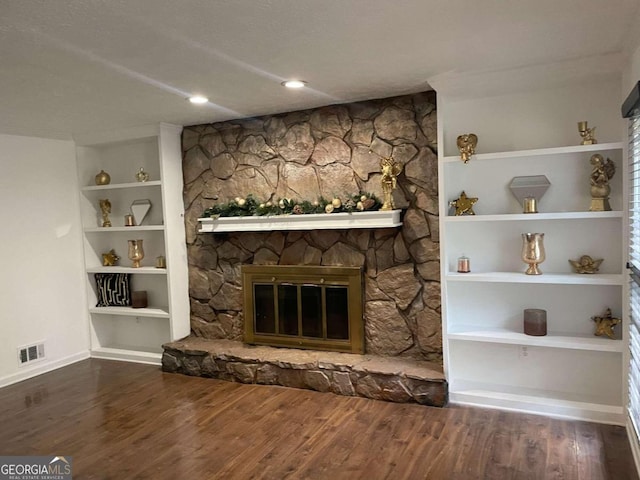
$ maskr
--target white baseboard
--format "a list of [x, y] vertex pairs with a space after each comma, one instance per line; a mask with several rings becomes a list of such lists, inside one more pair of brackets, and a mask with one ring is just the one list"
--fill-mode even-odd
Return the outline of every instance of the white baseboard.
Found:
[[20, 372], [0, 378], [0, 388], [32, 378], [34, 377], [89, 358], [91, 353], [87, 350], [53, 361], [45, 363], [41, 363], [27, 370], [21, 370]]
[[519, 412], [543, 415], [558, 418], [588, 421], [592, 422], [624, 426], [625, 422], [622, 407], [582, 402], [568, 401], [555, 398], [542, 398], [526, 395], [521, 395], [478, 390], [474, 391], [449, 392], [450, 403]]

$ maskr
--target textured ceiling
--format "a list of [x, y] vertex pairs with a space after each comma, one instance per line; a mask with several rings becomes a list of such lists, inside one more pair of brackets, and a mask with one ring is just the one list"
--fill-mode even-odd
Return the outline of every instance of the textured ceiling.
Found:
[[[189, 125], [427, 90], [429, 78], [445, 74], [507, 69], [620, 52], [632, 30], [636, 29], [639, 0], [227, 0], [0, 0], [0, 133], [56, 138], [157, 122]], [[308, 80], [310, 88], [292, 92], [280, 86], [281, 80], [294, 77]], [[193, 92], [208, 96], [210, 104], [196, 107], [184, 99]]]

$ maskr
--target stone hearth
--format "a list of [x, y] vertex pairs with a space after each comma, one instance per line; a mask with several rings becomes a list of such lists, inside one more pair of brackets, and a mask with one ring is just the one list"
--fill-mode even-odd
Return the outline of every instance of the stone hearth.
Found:
[[193, 336], [182, 340], [165, 344], [162, 365], [163, 371], [254, 384], [276, 385], [320, 391], [349, 396], [357, 396], [395, 402], [415, 402], [426, 405], [442, 407], [446, 405], [448, 398], [448, 386], [440, 365], [429, 362], [400, 357], [383, 357], [369, 354], [365, 355], [245, 345], [238, 341], [205, 339]]

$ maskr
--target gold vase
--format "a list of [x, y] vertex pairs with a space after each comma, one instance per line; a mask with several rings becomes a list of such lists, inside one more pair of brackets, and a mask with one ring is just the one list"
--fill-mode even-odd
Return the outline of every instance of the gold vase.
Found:
[[103, 170], [101, 170], [95, 177], [95, 184], [98, 185], [108, 185], [110, 182], [111, 178], [109, 174]]
[[137, 240], [128, 240], [128, 258], [133, 261], [132, 267], [137, 268], [142, 267], [140, 263], [144, 256], [143, 244], [143, 240], [139, 239]]
[[538, 267], [545, 259], [545, 251], [543, 242], [544, 238], [544, 233], [523, 233], [522, 236], [523, 241], [522, 254], [522, 260], [529, 265], [525, 273], [528, 275], [538, 275], [542, 274]]

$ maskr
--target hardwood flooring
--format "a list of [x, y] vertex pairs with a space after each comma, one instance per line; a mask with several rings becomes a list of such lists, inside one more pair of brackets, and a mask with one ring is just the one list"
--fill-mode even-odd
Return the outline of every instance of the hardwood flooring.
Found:
[[430, 479], [437, 480], [510, 479], [638, 480], [624, 428], [471, 407], [451, 406], [443, 409], [410, 404], [399, 404], [272, 386], [248, 385], [160, 372], [159, 367], [103, 360], [87, 360], [0, 390], [0, 455], [72, 455], [74, 479], [350, 479]]

